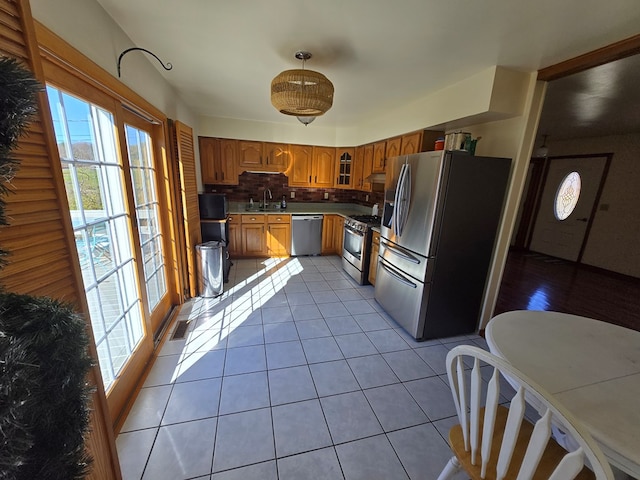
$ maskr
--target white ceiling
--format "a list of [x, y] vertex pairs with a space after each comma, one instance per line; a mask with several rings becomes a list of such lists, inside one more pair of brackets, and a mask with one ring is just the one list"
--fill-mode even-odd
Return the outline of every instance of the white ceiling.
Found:
[[[640, 3], [636, 0], [535, 0], [181, 0], [97, 0], [138, 47], [147, 48], [174, 67], [167, 72], [157, 63], [157, 67], [195, 114], [270, 122], [296, 122], [295, 118], [282, 116], [271, 105], [268, 92], [272, 78], [282, 70], [301, 67], [293, 54], [298, 50], [308, 50], [314, 55], [305, 67], [324, 73], [335, 85], [334, 107], [316, 122], [335, 127], [350, 126], [389, 107], [410, 102], [495, 65], [518, 70], [534, 71], [640, 33]], [[128, 60], [123, 61], [123, 72], [136, 66]]]

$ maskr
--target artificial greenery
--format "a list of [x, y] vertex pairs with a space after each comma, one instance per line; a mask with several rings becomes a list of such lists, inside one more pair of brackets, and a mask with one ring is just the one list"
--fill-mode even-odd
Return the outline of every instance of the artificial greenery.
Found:
[[92, 363], [86, 352], [89, 342], [84, 321], [67, 306], [53, 299], [8, 293], [0, 293], [0, 417], [0, 430], [2, 437], [0, 448], [0, 479], [85, 479], [90, 463], [84, 445], [88, 427], [90, 392], [86, 384], [86, 374]]
[[[18, 61], [12, 58], [2, 57], [0, 61], [0, 225], [6, 225], [5, 212], [5, 203], [2, 197], [7, 193], [9, 183], [13, 177], [18, 165], [17, 160], [13, 157], [11, 152], [16, 148], [18, 139], [24, 131], [29, 121], [36, 112], [36, 95], [42, 88], [41, 84], [35, 79], [29, 71], [22, 67]], [[0, 265], [4, 262], [5, 252], [0, 247]]]
[[[70, 307], [56, 300], [6, 292], [0, 288], [0, 480], [77, 480], [85, 478], [89, 470], [90, 460], [85, 449], [85, 436], [88, 430], [90, 389], [85, 378], [92, 363], [87, 351], [89, 343], [84, 320], [74, 313]], [[12, 152], [37, 108], [36, 95], [42, 88], [29, 71], [14, 59], [0, 58], [0, 226], [6, 224], [3, 196], [9, 191], [8, 185], [19, 165]], [[6, 253], [0, 249], [0, 268]]]

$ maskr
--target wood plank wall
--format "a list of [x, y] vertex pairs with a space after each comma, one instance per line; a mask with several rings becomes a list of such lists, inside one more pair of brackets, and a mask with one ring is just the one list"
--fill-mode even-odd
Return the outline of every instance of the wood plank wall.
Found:
[[195, 254], [195, 246], [201, 242], [201, 235], [197, 188], [194, 142], [192, 129], [183, 123], [178, 121], [174, 123], [180, 176], [180, 182], [185, 232], [189, 295], [193, 297], [197, 296], [197, 270]]
[[[38, 100], [39, 114], [33, 119], [26, 136], [21, 139], [15, 154], [22, 164], [10, 185], [11, 193], [6, 197], [8, 226], [0, 227], [0, 241], [5, 249], [11, 252], [7, 266], [0, 271], [0, 283], [8, 290], [18, 293], [53, 297], [70, 303], [80, 312], [88, 312], [80, 275], [68, 208], [46, 95], [41, 93]], [[28, 0], [0, 0], [0, 55], [18, 58], [44, 85], [44, 76], [36, 42], [33, 21]], [[106, 406], [106, 400], [98, 367], [93, 367], [88, 380], [97, 387], [92, 399], [91, 432], [87, 441], [87, 447], [94, 459], [93, 468], [89, 478], [107, 480], [121, 478], [111, 423]], [[95, 344], [90, 352], [96, 358]]]

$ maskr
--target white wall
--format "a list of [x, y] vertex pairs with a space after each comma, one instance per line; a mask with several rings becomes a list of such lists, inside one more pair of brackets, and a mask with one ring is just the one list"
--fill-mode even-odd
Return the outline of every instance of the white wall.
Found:
[[[96, 0], [30, 0], [33, 17], [101, 67], [117, 78], [117, 61], [121, 52], [136, 45], [132, 41], [102, 8]], [[166, 81], [151, 61], [157, 61], [145, 53], [135, 51], [124, 55], [121, 64], [122, 82], [172, 119], [179, 120], [195, 129], [197, 118], [178, 96], [176, 91]]]
[[[640, 278], [640, 201], [638, 193], [640, 189], [640, 133], [632, 134], [549, 142], [549, 156], [603, 153], [613, 153], [611, 165], [588, 239], [582, 262], [589, 265]], [[606, 210], [600, 209], [604, 205]]]

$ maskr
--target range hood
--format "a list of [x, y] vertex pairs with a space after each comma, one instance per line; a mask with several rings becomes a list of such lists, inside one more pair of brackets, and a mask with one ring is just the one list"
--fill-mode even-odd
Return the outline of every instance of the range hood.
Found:
[[384, 184], [385, 182], [385, 174], [383, 173], [373, 173], [368, 176], [365, 180], [370, 183]]

